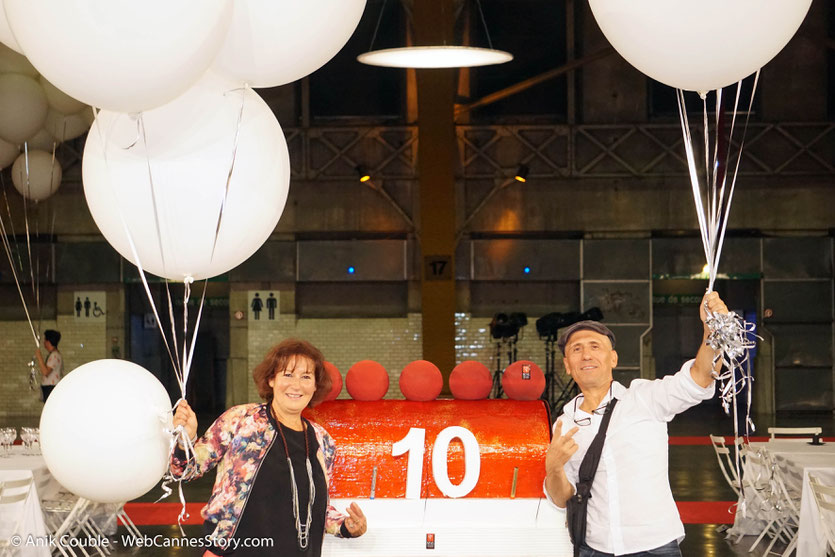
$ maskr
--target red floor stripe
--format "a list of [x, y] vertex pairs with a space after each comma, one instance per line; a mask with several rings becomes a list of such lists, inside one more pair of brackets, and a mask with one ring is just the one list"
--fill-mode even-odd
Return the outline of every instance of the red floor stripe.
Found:
[[[710, 501], [706, 502], [690, 501], [679, 501], [677, 505], [683, 522], [687, 524], [732, 524], [734, 515], [728, 510], [735, 512], [734, 502], [728, 501]], [[136, 525], [172, 525], [177, 523], [177, 518], [182, 506], [178, 503], [126, 503], [125, 510]], [[203, 522], [199, 511], [206, 503], [187, 503], [187, 510], [190, 516], [184, 523], [188, 525], [199, 525]]]
[[[704, 435], [702, 436], [669, 436], [669, 445], [709, 445], [711, 444], [709, 436]], [[750, 442], [766, 442], [771, 438], [767, 436], [752, 436], [748, 438]], [[733, 444], [733, 436], [725, 436], [725, 442], [729, 445]], [[821, 439], [825, 442], [831, 442], [835, 441], [835, 437], [824, 437]], [[788, 439], [784, 437], [783, 439]]]
[[[178, 503], [139, 503], [125, 503], [125, 510], [133, 522], [137, 525], [170, 525], [177, 524], [177, 518], [183, 506]], [[200, 515], [200, 511], [206, 503], [201, 502], [199, 503], [186, 503], [186, 507], [189, 517], [182, 523], [189, 525], [198, 525], [203, 523], [203, 519]]]
[[683, 524], [733, 524], [736, 509], [735, 502], [731, 501], [676, 501]]

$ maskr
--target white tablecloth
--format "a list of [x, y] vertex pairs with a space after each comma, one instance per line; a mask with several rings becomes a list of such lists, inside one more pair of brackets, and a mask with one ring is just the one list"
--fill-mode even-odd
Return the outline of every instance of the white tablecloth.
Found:
[[18, 555], [26, 557], [49, 557], [50, 553], [49, 548], [43, 545], [27, 545], [25, 542], [29, 536], [40, 539], [42, 543], [46, 539], [47, 531], [45, 526], [39, 498], [39, 486], [43, 489], [50, 490], [55, 483], [52, 479], [42, 457], [38, 456], [26, 456], [22, 454], [22, 447], [13, 447], [13, 454], [7, 458], [0, 458], [0, 482], [32, 478], [34, 482], [27, 498], [21, 502], [0, 507], [0, 537], [6, 537], [12, 534], [12, 531], [20, 520], [21, 526], [19, 532], [23, 537], [24, 543], [20, 548]]
[[751, 443], [750, 447], [754, 452], [764, 448], [777, 460], [785, 464], [789, 470], [802, 484], [802, 493], [799, 507], [800, 515], [798, 532], [797, 557], [824, 557], [826, 553], [826, 542], [820, 526], [818, 510], [809, 483], [809, 473], [814, 474], [825, 483], [835, 486], [835, 442], [816, 446], [811, 445], [804, 441], [791, 440], [775, 440], [765, 443]]

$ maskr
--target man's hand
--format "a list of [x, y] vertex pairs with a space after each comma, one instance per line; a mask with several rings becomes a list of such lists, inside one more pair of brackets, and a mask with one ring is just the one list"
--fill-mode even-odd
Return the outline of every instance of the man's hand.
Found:
[[561, 421], [558, 420], [554, 429], [555, 433], [546, 453], [546, 473], [545, 488], [553, 501], [559, 508], [564, 508], [568, 499], [573, 495], [574, 489], [566, 477], [564, 466], [578, 450], [578, 445], [572, 438], [580, 428], [576, 426], [563, 435]]
[[712, 313], [724, 314], [728, 313], [728, 308], [716, 292], [708, 292], [704, 296], [700, 305], [700, 317], [703, 323], [704, 329], [704, 336], [700, 347], [696, 355], [695, 360], [690, 372], [692, 377], [697, 384], [703, 387], [709, 387], [714, 381], [713, 372], [718, 370], [721, 366], [721, 362], [713, 363], [714, 352], [712, 348], [706, 344], [710, 332], [707, 322], [707, 309]]
[[728, 308], [724, 302], [714, 290], [705, 294], [700, 305], [700, 316], [705, 328], [705, 339], [709, 333], [706, 322], [707, 318], [707, 314], [706, 309], [712, 313], [727, 314], [728, 312]]
[[546, 474], [562, 469], [565, 464], [569, 461], [571, 457], [578, 449], [578, 445], [573, 439], [574, 434], [580, 429], [576, 426], [570, 430], [564, 435], [561, 434], [562, 430], [561, 421], [558, 420], [555, 427], [555, 433], [546, 454]]

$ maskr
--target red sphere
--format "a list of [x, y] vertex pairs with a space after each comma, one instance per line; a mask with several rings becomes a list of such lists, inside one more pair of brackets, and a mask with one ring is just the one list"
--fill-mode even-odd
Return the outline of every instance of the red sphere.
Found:
[[437, 366], [430, 362], [425, 360], [418, 360], [412, 362], [405, 366], [400, 375], [399, 382], [400, 390], [407, 400], [416, 401], [430, 401], [436, 399], [440, 393], [443, 387], [443, 378], [440, 371]]
[[545, 388], [545, 378], [541, 369], [533, 362], [524, 360], [520, 360], [508, 366], [505, 370], [502, 379], [502, 386], [509, 399], [518, 400], [536, 400], [541, 396]]
[[464, 361], [457, 365], [452, 371], [449, 380], [450, 389], [455, 399], [462, 400], [481, 400], [488, 397], [492, 388], [492, 376], [486, 365], [476, 361]]
[[363, 360], [356, 363], [348, 370], [345, 380], [345, 384], [349, 394], [356, 400], [365, 401], [374, 401], [382, 399], [388, 390], [389, 384], [389, 379], [388, 374], [383, 366], [377, 362], [370, 360]]
[[326, 401], [335, 400], [341, 392], [343, 387], [343, 379], [337, 367], [333, 364], [325, 360], [324, 365], [326, 373], [330, 376], [332, 383], [331, 389], [324, 399]]

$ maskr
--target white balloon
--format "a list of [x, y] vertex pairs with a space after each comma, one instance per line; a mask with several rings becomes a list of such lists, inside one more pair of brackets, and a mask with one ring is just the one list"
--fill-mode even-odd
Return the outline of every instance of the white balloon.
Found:
[[39, 81], [44, 90], [49, 106], [60, 113], [67, 115], [77, 113], [84, 109], [86, 105], [63, 92], [42, 76], [40, 76]]
[[117, 111], [136, 112], [162, 105], [188, 89], [209, 67], [224, 39], [232, 13], [231, 0], [51, 0], [4, 0], [9, 23], [17, 41], [32, 63], [50, 82], [70, 96], [84, 103]]
[[807, 13], [812, 0], [705, 0], [695, 3], [690, 0], [590, 0], [590, 6], [596, 20], [607, 39], [628, 62], [653, 79], [680, 89], [704, 92], [733, 84], [757, 71], [775, 56], [793, 36]]
[[31, 64], [26, 57], [3, 44], [0, 44], [0, 73], [21, 73], [33, 77], [38, 77], [38, 72]]
[[[242, 263], [262, 245], [273, 231], [282, 213], [289, 187], [289, 156], [282, 130], [271, 110], [257, 94], [209, 73], [189, 91], [168, 105], [143, 114], [145, 137], [144, 141], [137, 120], [125, 114], [101, 111], [88, 134], [83, 159], [83, 179], [85, 194], [92, 215], [104, 237], [126, 259], [136, 262], [121, 220], [126, 222], [143, 268], [150, 273], [173, 280], [198, 279], [219, 275]], [[245, 99], [226, 205], [223, 206], [243, 94]], [[214, 243], [221, 208], [222, 220], [215, 248]]]
[[18, 156], [20, 151], [17, 145], [0, 140], [0, 169], [2, 169], [13, 163]]
[[92, 108], [88, 107], [74, 114], [67, 115], [50, 108], [48, 112], [44, 124], [44, 128], [60, 142], [68, 141], [82, 135], [87, 132], [94, 120]]
[[345, 44], [353, 33], [364, 11], [366, 0], [235, 0], [234, 13], [231, 26], [225, 42], [213, 64], [213, 70], [236, 81], [245, 82], [254, 87], [270, 87], [292, 82], [313, 72], [330, 60]]
[[25, 141], [26, 144], [29, 150], [39, 150], [52, 153], [58, 142], [50, 132], [42, 128], [33, 136]]
[[21, 54], [22, 51], [13, 34], [9, 26], [3, 6], [3, 0], [0, 0], [0, 42]]
[[154, 487], [167, 470], [172, 426], [171, 402], [165, 388], [152, 374], [137, 364], [123, 360], [105, 359], [84, 364], [66, 375], [57, 385], [45, 403], [40, 422], [40, 440], [44, 459], [50, 472], [61, 485], [73, 493], [99, 503], [120, 503], [137, 498]]
[[45, 95], [41, 87], [36, 80], [31, 77], [21, 74], [5, 74], [0, 76], [0, 138], [10, 143], [21, 143], [38, 132], [44, 124], [48, 108]]
[[15, 187], [25, 198], [35, 201], [41, 201], [51, 196], [59, 188], [62, 177], [62, 168], [51, 152], [36, 150], [28, 150], [28, 162], [26, 153], [21, 153], [15, 161], [12, 167], [12, 180]]

